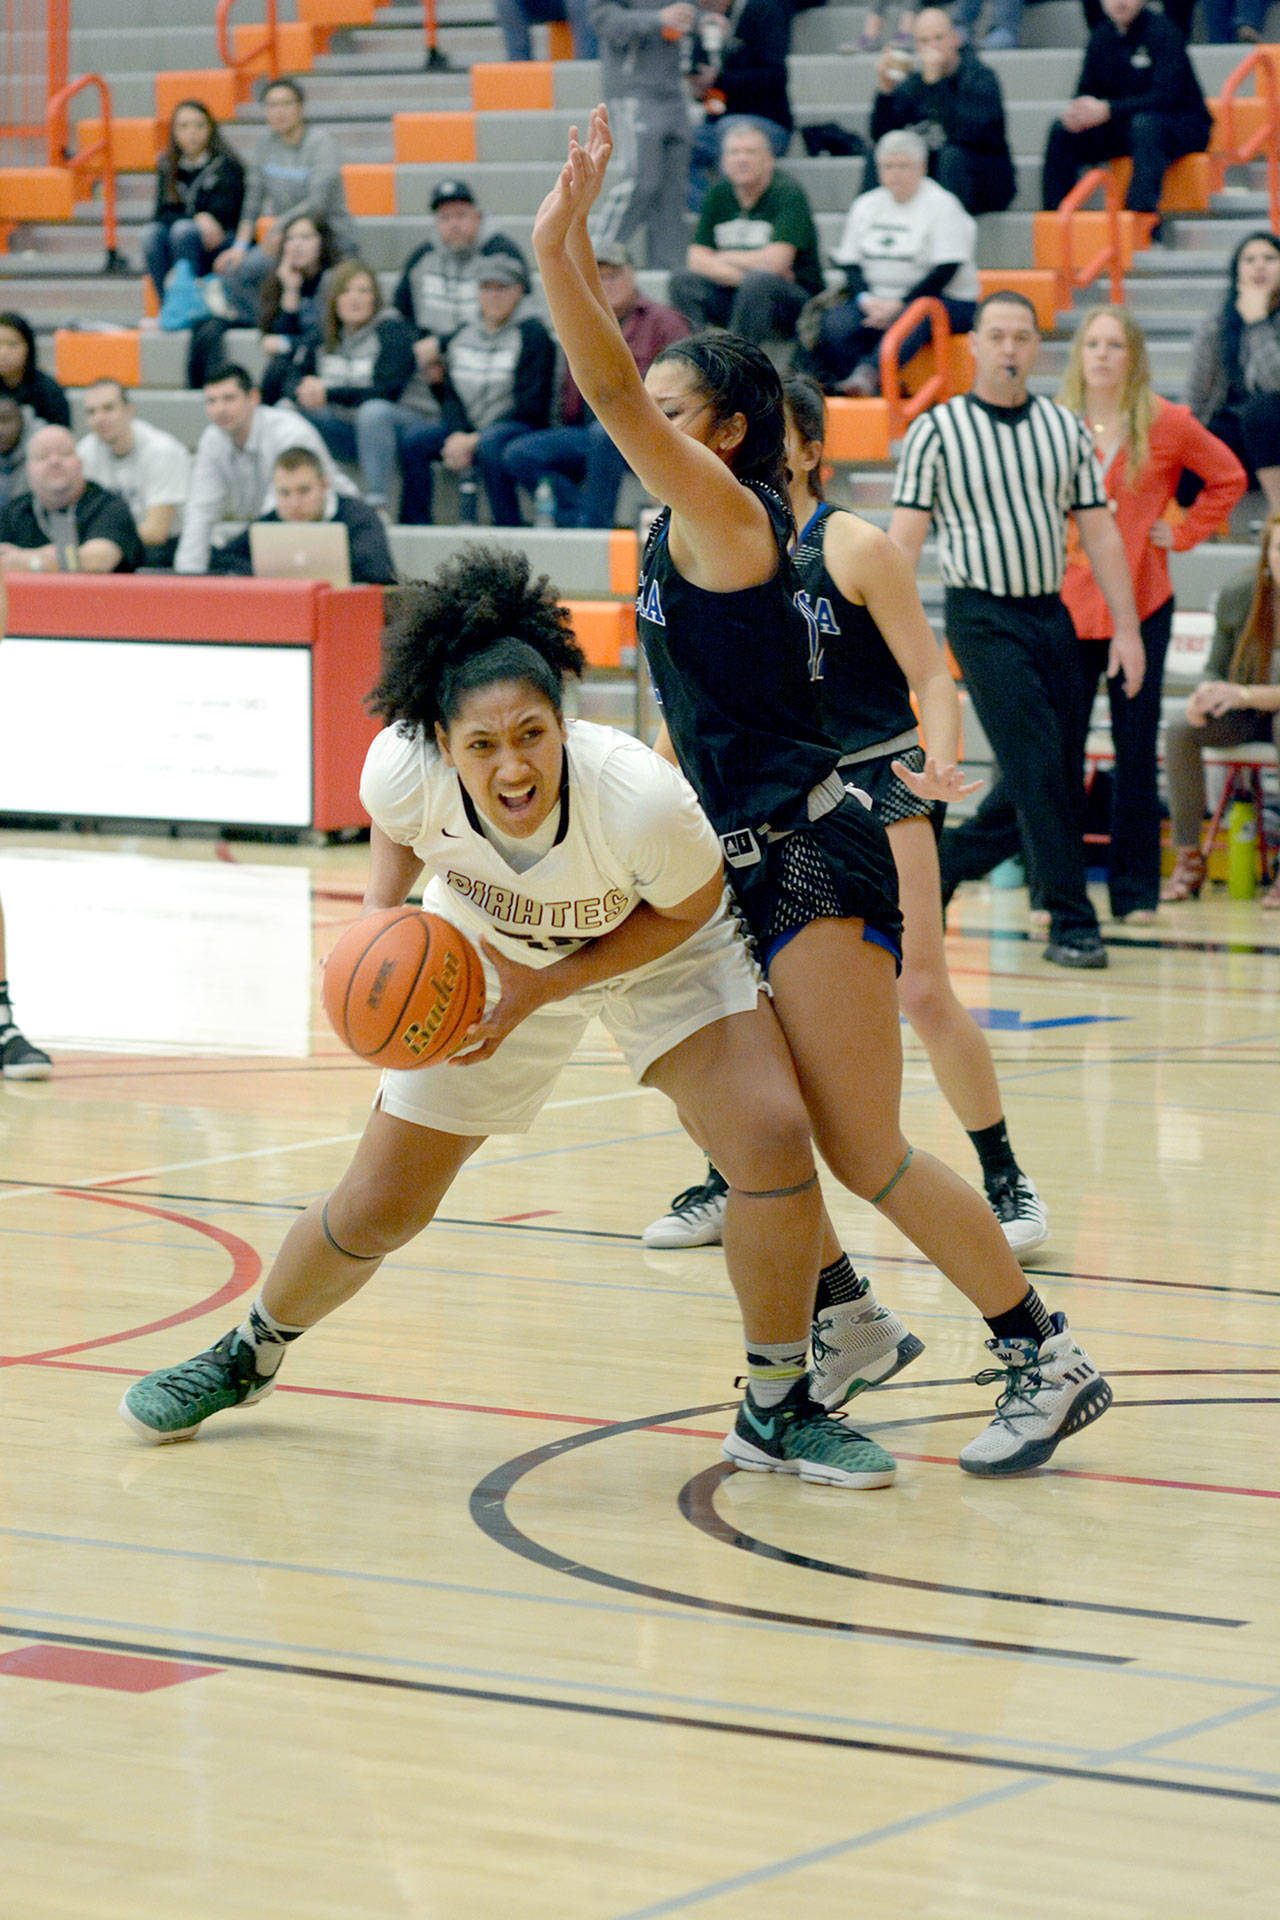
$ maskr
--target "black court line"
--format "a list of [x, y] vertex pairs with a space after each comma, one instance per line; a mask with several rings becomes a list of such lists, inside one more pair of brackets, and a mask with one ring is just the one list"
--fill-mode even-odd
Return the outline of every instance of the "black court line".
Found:
[[416, 1680], [405, 1677], [220, 1653], [203, 1648], [186, 1648], [0, 1625], [0, 1636], [30, 1642], [88, 1648], [100, 1651], [360, 1686], [379, 1690], [552, 1712], [632, 1724], [655, 1726], [847, 1752], [919, 1760], [1022, 1776], [1068, 1780], [1249, 1804], [1280, 1806], [1280, 1794], [1057, 1763], [988, 1756], [918, 1743], [896, 1742], [563, 1699], [550, 1696]]
[[[301, 1213], [310, 1202], [272, 1201], [147, 1189], [127, 1183], [105, 1186], [0, 1176], [0, 1186], [67, 1193], [100, 1193], [105, 1190], [118, 1191], [134, 1197], [174, 1203]], [[1038, 1267], [1032, 1270], [1038, 1278], [1106, 1285], [1128, 1286], [1280, 1301], [1280, 1290], [1220, 1283], [1179, 1281]], [[430, 1225], [491, 1230], [530, 1235], [638, 1245], [642, 1235], [611, 1230], [580, 1228], [527, 1221], [499, 1221], [438, 1214]], [[849, 1257], [872, 1264], [927, 1268], [933, 1265], [923, 1257], [875, 1255], [855, 1249]], [[1253, 1373], [1279, 1371], [1265, 1368], [1187, 1369], [1192, 1373], [1237, 1371]], [[711, 1244], [705, 1248], [680, 1250], [719, 1255], [721, 1248]]]
[[[1269, 956], [1280, 955], [1280, 946], [1264, 941], [1230, 937], [1226, 939], [1198, 939], [1106, 934], [1104, 938], [1104, 946], [1125, 950], [1137, 950], [1157, 952], [1228, 953]], [[957, 923], [947, 926], [947, 933], [958, 939], [990, 940], [999, 943], [1044, 946], [1046, 935], [1023, 929], [971, 926]]]
[[721, 1616], [757, 1620], [869, 1639], [971, 1649], [1097, 1666], [1129, 1665], [1135, 1656], [1036, 1645], [1025, 1642], [870, 1625], [724, 1601], [643, 1582], [588, 1565], [541, 1544], [516, 1525], [507, 1511], [507, 1500], [515, 1486], [531, 1472], [576, 1449], [656, 1426], [670, 1426], [694, 1418], [727, 1411], [736, 1403], [714, 1403], [614, 1423], [569, 1436], [514, 1457], [493, 1470], [471, 1491], [470, 1508], [475, 1525], [497, 1544], [523, 1558], [559, 1574], [613, 1590]]
[[785, 1564], [864, 1583], [976, 1599], [1169, 1622], [1236, 1629], [1252, 1623], [1246, 1620], [1019, 1593], [890, 1575], [830, 1562], [767, 1543], [725, 1520], [715, 1508], [715, 1494], [721, 1482], [736, 1470], [727, 1463], [718, 1463], [690, 1479], [677, 1497], [680, 1512], [698, 1530], [724, 1545]]

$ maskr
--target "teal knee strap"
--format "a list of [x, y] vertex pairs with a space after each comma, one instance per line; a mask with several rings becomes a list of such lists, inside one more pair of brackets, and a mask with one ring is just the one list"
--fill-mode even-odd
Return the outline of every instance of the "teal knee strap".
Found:
[[367, 1256], [354, 1253], [342, 1246], [334, 1237], [328, 1224], [328, 1201], [322, 1205], [321, 1223], [324, 1236], [331, 1247], [343, 1257], [354, 1261], [369, 1262], [380, 1260], [382, 1255]]
[[771, 1190], [747, 1190], [735, 1188], [731, 1190], [745, 1198], [756, 1198], [769, 1199], [795, 1196], [811, 1189], [819, 1179], [816, 1170], [809, 1179], [797, 1185]]
[[887, 1198], [907, 1171], [912, 1161], [914, 1154], [914, 1149], [908, 1145], [906, 1153], [901, 1162], [887, 1183], [876, 1195], [872, 1196], [871, 1204], [878, 1206]]

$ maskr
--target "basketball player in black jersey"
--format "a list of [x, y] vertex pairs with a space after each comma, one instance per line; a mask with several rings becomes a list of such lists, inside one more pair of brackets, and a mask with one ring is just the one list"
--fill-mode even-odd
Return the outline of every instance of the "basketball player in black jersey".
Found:
[[[571, 132], [568, 159], [536, 216], [533, 238], [553, 323], [584, 398], [644, 485], [666, 504], [645, 547], [637, 619], [676, 753], [722, 841], [732, 885], [765, 967], [820, 1150], [837, 1177], [899, 1228], [980, 1309], [1006, 1383], [991, 1425], [960, 1452], [968, 1471], [1003, 1476], [1042, 1464], [1062, 1439], [1104, 1413], [1111, 1393], [1058, 1314], [1050, 1315], [1022, 1273], [990, 1209], [976, 1192], [935, 1158], [909, 1148], [898, 1125], [902, 1062], [896, 986], [898, 936], [897, 879], [884, 830], [839, 780], [840, 750], [823, 731], [808, 673], [817, 631], [796, 603], [788, 546], [793, 524], [784, 489], [782, 392], [766, 355], [728, 334], [696, 335], [663, 351], [642, 382], [604, 295], [585, 226], [612, 152], [606, 112], [594, 109], [585, 148]], [[754, 1373], [726, 1451], [756, 1432], [782, 1398]], [[923, 799], [936, 797], [929, 776], [906, 771], [899, 777]]]

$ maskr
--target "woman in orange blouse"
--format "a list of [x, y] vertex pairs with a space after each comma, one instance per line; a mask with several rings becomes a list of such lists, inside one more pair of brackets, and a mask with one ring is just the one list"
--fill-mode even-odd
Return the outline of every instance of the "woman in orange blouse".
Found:
[[[1246, 488], [1246, 474], [1236, 456], [1183, 406], [1172, 404], [1152, 390], [1144, 333], [1125, 307], [1109, 306], [1098, 311], [1075, 335], [1059, 398], [1090, 425], [1106, 477], [1106, 488], [1130, 567], [1146, 653], [1146, 672], [1140, 692], [1130, 700], [1117, 681], [1108, 681], [1115, 755], [1108, 874], [1112, 919], [1133, 924], [1150, 923], [1156, 916], [1160, 882], [1160, 814], [1157, 787], [1157, 739], [1161, 710], [1161, 684], [1174, 607], [1167, 553], [1192, 549], [1223, 523]], [[1079, 636], [1081, 752], [1100, 675], [1104, 674], [1111, 631], [1106, 604], [1077, 541], [1069, 559], [1062, 595]], [[1205, 484], [1178, 526], [1163, 518], [1185, 470]]]

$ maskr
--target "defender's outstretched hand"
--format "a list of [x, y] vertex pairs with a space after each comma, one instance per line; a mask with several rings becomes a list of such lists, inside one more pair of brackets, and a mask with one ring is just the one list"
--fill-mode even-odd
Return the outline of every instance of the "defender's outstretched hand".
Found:
[[605, 106], [599, 105], [592, 110], [585, 147], [580, 141], [577, 127], [570, 128], [568, 158], [536, 214], [532, 235], [534, 250], [563, 245], [574, 222], [585, 219], [601, 190], [613, 145]]
[[969, 796], [983, 785], [983, 780], [966, 781], [960, 768], [956, 765], [940, 766], [934, 758], [926, 756], [925, 768], [917, 772], [896, 759], [891, 762], [892, 771], [917, 797], [929, 801], [953, 801]]

